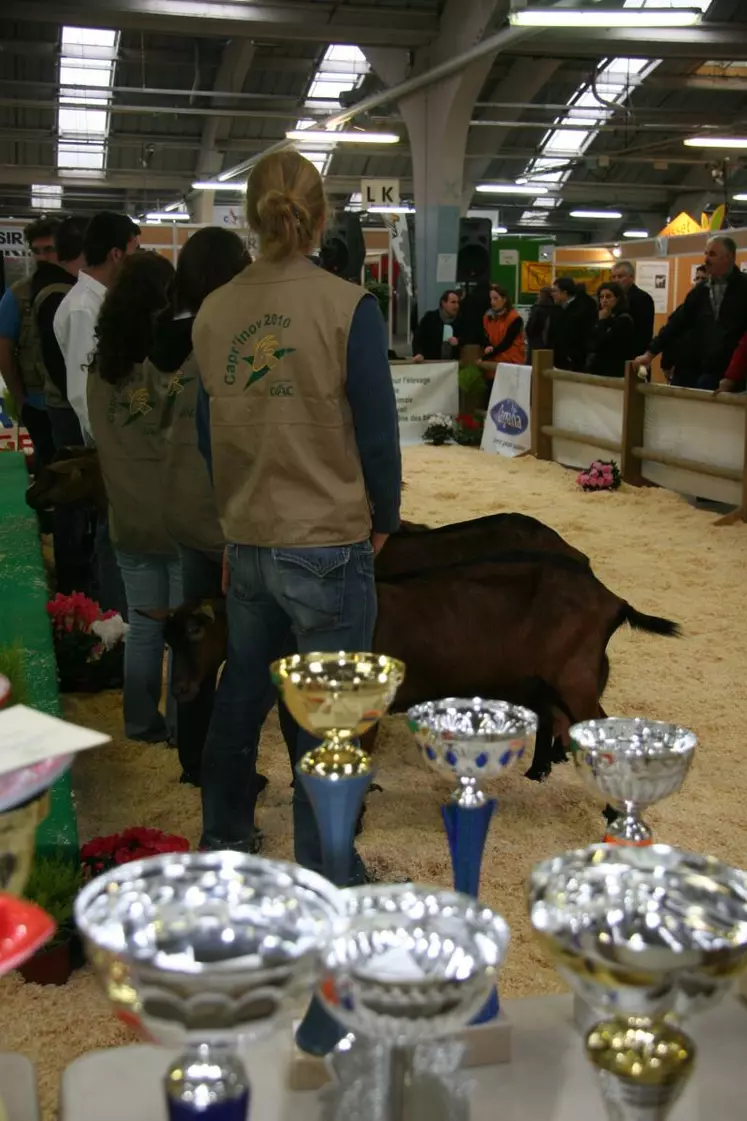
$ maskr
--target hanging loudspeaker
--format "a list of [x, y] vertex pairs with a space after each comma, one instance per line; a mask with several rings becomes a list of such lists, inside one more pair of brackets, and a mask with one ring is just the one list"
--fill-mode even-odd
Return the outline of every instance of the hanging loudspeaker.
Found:
[[460, 222], [457, 264], [457, 283], [490, 283], [491, 263], [492, 226], [489, 218], [461, 218]]
[[363, 233], [360, 222], [360, 216], [356, 213], [344, 212], [338, 216], [328, 229], [321, 246], [320, 257], [321, 266], [326, 270], [348, 280], [359, 280], [364, 266], [366, 253]]

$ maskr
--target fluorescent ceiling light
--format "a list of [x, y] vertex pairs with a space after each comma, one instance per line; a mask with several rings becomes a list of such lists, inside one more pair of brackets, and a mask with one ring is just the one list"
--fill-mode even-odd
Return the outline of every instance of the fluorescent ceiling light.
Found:
[[706, 135], [688, 138], [683, 141], [684, 145], [688, 147], [715, 148], [747, 148], [747, 137], [731, 137], [727, 136], [723, 137]]
[[630, 229], [623, 231], [623, 237], [631, 239], [642, 239], [646, 238], [650, 235], [647, 230]]
[[366, 208], [368, 213], [381, 214], [415, 214], [415, 207], [405, 205], [399, 206], [373, 205]]
[[227, 191], [242, 192], [246, 191], [247, 181], [236, 181], [207, 180], [203, 181], [196, 181], [191, 184], [192, 189], [196, 190], [217, 191], [222, 190]]
[[534, 196], [548, 193], [548, 188], [538, 185], [528, 185], [504, 183], [505, 184], [483, 184], [477, 185], [476, 189], [477, 193], [494, 194], [525, 195], [532, 195]]
[[622, 213], [618, 211], [608, 210], [578, 209], [570, 212], [570, 216], [574, 218], [603, 219], [618, 219], [622, 218]]
[[492, 226], [492, 234], [495, 235], [504, 234], [508, 232], [506, 226]]
[[694, 26], [702, 20], [702, 12], [696, 8], [648, 7], [646, 8], [616, 10], [587, 8], [581, 9], [533, 8], [511, 12], [509, 18], [511, 25], [520, 27], [549, 28], [665, 28]]
[[361, 131], [337, 131], [322, 129], [310, 129], [292, 129], [285, 134], [287, 139], [304, 143], [308, 141], [314, 143], [323, 142], [332, 145], [339, 143], [393, 144], [400, 142], [400, 138], [398, 134], [383, 132]]
[[738, 193], [733, 195], [733, 201], [743, 202], [747, 201], [747, 193]]
[[146, 221], [189, 221], [190, 217], [189, 212], [179, 211], [154, 211], [146, 214]]

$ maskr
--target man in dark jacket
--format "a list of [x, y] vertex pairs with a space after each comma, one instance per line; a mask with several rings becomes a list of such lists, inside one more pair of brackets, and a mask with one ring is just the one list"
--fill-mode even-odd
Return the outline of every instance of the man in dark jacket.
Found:
[[82, 446], [83, 440], [79, 422], [67, 399], [66, 370], [65, 361], [56, 339], [53, 326], [55, 314], [65, 295], [76, 282], [79, 273], [85, 262], [83, 254], [83, 239], [88, 220], [82, 217], [74, 216], [61, 221], [55, 232], [57, 263], [42, 262], [39, 266], [32, 281], [31, 292], [35, 327], [38, 337], [39, 354], [44, 370], [46, 411], [50, 419], [55, 448], [74, 445]]
[[687, 336], [692, 342], [687, 355], [682, 354], [677, 366], [676, 383], [694, 388], [716, 390], [728, 367], [732, 356], [742, 336], [747, 330], [747, 275], [741, 273], [736, 264], [736, 244], [730, 237], [719, 235], [709, 240], [706, 246], [705, 263], [709, 280], [694, 287], [644, 353], [634, 360], [637, 365], [649, 367], [655, 356]]
[[587, 341], [591, 331], [596, 322], [597, 312], [595, 301], [583, 291], [579, 291], [575, 282], [570, 277], [560, 277], [554, 281], [551, 290], [552, 297], [559, 312], [552, 321], [550, 343], [554, 353], [554, 362], [558, 368], [583, 372], [586, 365]]
[[611, 279], [620, 285], [627, 298], [628, 312], [633, 321], [634, 327], [633, 350], [636, 355], [641, 354], [647, 350], [654, 334], [655, 305], [652, 297], [635, 283], [635, 267], [630, 261], [618, 261], [612, 269]]
[[455, 324], [460, 308], [459, 294], [454, 290], [448, 290], [441, 295], [439, 309], [426, 312], [418, 326], [413, 339], [413, 362], [434, 361], [458, 357], [460, 344], [455, 332]]

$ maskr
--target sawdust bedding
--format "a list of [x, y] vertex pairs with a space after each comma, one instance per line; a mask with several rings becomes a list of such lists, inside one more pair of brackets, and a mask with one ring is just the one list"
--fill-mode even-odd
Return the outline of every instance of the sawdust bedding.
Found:
[[[674, 720], [695, 729], [701, 740], [700, 752], [683, 793], [650, 812], [659, 840], [710, 853], [743, 865], [747, 838], [740, 767], [747, 710], [743, 684], [747, 602], [741, 591], [747, 543], [747, 525], [714, 529], [714, 515], [693, 508], [673, 493], [652, 489], [585, 494], [576, 487], [574, 472], [528, 458], [510, 461], [462, 447], [405, 449], [404, 517], [436, 525], [502, 511], [521, 511], [545, 521], [590, 556], [599, 578], [639, 609], [680, 621], [685, 635], [678, 641], [620, 630], [610, 646], [612, 671], [604, 702], [608, 712]], [[482, 897], [505, 915], [512, 929], [512, 944], [502, 978], [502, 993], [512, 996], [561, 991], [560, 981], [534, 945], [526, 917], [524, 886], [529, 869], [539, 858], [598, 839], [602, 823], [598, 806], [568, 765], [556, 767], [549, 781], [540, 785], [525, 780], [517, 769], [496, 785], [499, 809], [490, 832], [483, 868]], [[174, 751], [125, 741], [121, 731], [121, 703], [117, 693], [67, 699], [67, 717], [114, 735], [111, 745], [81, 757], [74, 768], [81, 839], [139, 824], [162, 828], [198, 840], [200, 816], [199, 792], [177, 783], [179, 769]], [[382, 793], [372, 793], [360, 847], [365, 859], [381, 878], [414, 878], [448, 885], [451, 871], [439, 811], [449, 786], [422, 765], [401, 717], [385, 721], [377, 752]], [[23, 1051], [37, 1063], [46, 1120], [53, 1118], [60, 1075], [67, 1064], [87, 1050], [132, 1042], [132, 1036], [112, 1018], [89, 970], [83, 970], [62, 989], [24, 985], [15, 973], [0, 982], [0, 1037], [3, 1049]], [[267, 855], [291, 856], [290, 782], [286, 753], [273, 715], [263, 734], [260, 765], [271, 781], [261, 813]]]

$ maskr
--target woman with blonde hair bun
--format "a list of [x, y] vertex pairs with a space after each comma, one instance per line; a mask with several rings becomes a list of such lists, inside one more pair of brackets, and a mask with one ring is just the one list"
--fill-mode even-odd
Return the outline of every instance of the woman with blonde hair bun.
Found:
[[[196, 410], [200, 445], [210, 466], [226, 548], [224, 571], [229, 635], [227, 663], [217, 691], [202, 767], [203, 847], [258, 851], [259, 838], [254, 824], [251, 793], [260, 731], [267, 712], [270, 662], [288, 651], [370, 650], [376, 616], [374, 556], [399, 524], [401, 469], [396, 405], [388, 361], [385, 326], [376, 300], [362, 288], [322, 271], [309, 257], [322, 236], [327, 214], [321, 177], [315, 167], [293, 149], [263, 157], [251, 173], [247, 188], [247, 218], [260, 243], [259, 259], [205, 299], [193, 328], [193, 345], [203, 383]], [[313, 814], [299, 783], [293, 801], [295, 859], [308, 868], [321, 870], [319, 841]], [[298, 731], [296, 759], [318, 742]], [[363, 882], [366, 871], [355, 853], [353, 882]]]

